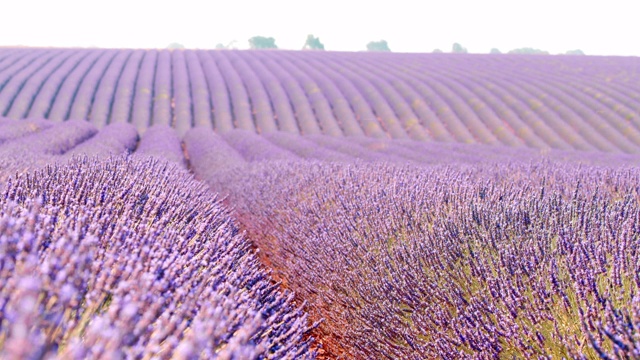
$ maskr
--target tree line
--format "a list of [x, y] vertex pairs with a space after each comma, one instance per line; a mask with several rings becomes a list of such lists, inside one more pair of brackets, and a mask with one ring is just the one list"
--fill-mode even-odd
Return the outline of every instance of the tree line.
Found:
[[[278, 49], [275, 38], [262, 36], [255, 36], [248, 39], [250, 49]], [[324, 44], [320, 41], [319, 37], [309, 34], [306, 39], [302, 48], [304, 50], [325, 50]], [[388, 42], [384, 40], [369, 41], [366, 45], [366, 51], [391, 52]], [[510, 50], [506, 54], [524, 54], [549, 55], [549, 51], [528, 47], [523, 47]], [[458, 53], [463, 54], [468, 52], [467, 48], [456, 42], [452, 46], [450, 53]], [[215, 48], [218, 49], [234, 49], [237, 41], [233, 41], [227, 44], [218, 43]], [[586, 55], [583, 51], [579, 49], [566, 51], [564, 54], [569, 55]], [[182, 44], [173, 42], [167, 48], [176, 49], [185, 48]], [[488, 52], [491, 54], [503, 54], [498, 48], [493, 48]], [[434, 49], [432, 53], [445, 53], [439, 49]]]

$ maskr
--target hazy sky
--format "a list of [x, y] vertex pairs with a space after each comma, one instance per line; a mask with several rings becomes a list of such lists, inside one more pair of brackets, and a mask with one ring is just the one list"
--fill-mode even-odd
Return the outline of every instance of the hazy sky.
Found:
[[0, 45], [25, 45], [30, 46], [163, 48], [175, 41], [189, 48], [212, 48], [219, 43], [227, 44], [235, 40], [238, 48], [248, 48], [247, 38], [257, 35], [274, 37], [280, 49], [301, 49], [308, 33], [318, 36], [327, 50], [350, 51], [364, 50], [368, 41], [386, 39], [393, 52], [431, 52], [435, 47], [449, 52], [454, 41], [460, 43], [471, 52], [486, 53], [494, 46], [504, 52], [518, 47], [534, 47], [557, 54], [578, 48], [591, 55], [640, 55], [640, 22], [634, 0], [613, 0], [594, 2], [551, 0], [522, 1], [516, 0], [444, 0], [436, 1], [402, 0], [380, 1], [317, 0], [254, 0], [202, 1], [186, 0], [164, 1], [120, 0], [100, 1], [80, 0], [0, 0]]

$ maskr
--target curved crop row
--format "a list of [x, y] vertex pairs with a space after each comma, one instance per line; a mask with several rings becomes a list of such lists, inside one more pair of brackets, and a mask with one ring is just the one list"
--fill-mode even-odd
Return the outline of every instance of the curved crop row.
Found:
[[112, 123], [132, 123], [141, 134], [152, 125], [172, 125], [181, 136], [194, 126], [208, 127], [219, 133], [240, 129], [258, 133], [281, 131], [304, 135], [359, 136], [430, 141], [476, 143], [522, 147], [589, 150], [632, 153], [640, 152], [640, 88], [638, 84], [638, 59], [610, 57], [431, 54], [408, 54], [272, 51], [28, 49], [0, 48], [0, 113], [11, 118], [48, 118], [54, 120], [85, 119], [100, 128]]

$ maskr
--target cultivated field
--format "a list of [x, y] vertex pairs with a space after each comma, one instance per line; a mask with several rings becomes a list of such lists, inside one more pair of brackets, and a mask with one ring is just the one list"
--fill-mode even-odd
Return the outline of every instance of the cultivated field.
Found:
[[70, 119], [87, 120], [99, 128], [111, 123], [129, 122], [140, 132], [154, 124], [171, 125], [182, 135], [190, 128], [203, 125], [222, 133], [237, 128], [262, 134], [278, 131], [304, 135], [359, 136], [430, 141], [493, 144], [542, 148], [637, 152], [640, 145], [640, 59], [623, 57], [430, 54], [344, 53], [304, 51], [107, 50], [0, 48], [0, 115], [15, 119], [42, 118], [58, 121]]
[[578, 56], [338, 53], [309, 51], [100, 50], [0, 48], [0, 337], [0, 358], [168, 358], [268, 359], [333, 358], [378, 359], [475, 358], [634, 358], [640, 354], [640, 178], [638, 149], [640, 145], [640, 59]]

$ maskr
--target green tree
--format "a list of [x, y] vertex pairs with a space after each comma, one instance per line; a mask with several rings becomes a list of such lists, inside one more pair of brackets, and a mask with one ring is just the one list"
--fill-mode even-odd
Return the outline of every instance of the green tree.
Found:
[[185, 48], [184, 45], [181, 44], [176, 42], [172, 42], [174, 43], [170, 43], [167, 47], [167, 49], [183, 49]]
[[499, 49], [495, 48], [493, 48], [490, 50], [490, 54], [502, 54], [502, 53]]
[[254, 36], [248, 40], [251, 49], [276, 49], [278, 48], [273, 37]]
[[529, 47], [526, 47], [522, 48], [514, 49], [508, 52], [510, 54], [528, 54], [543, 55], [547, 55], [550, 53], [549, 52], [542, 50]]
[[467, 49], [460, 44], [458, 43], [454, 43], [452, 46], [452, 53], [466, 53], [468, 52]]
[[303, 47], [303, 49], [321, 50], [325, 50], [324, 46], [321, 42], [319, 38], [311, 34], [309, 34]]
[[574, 50], [570, 50], [566, 52], [566, 55], [585, 55], [585, 54], [582, 50], [578, 49]]
[[433, 50], [432, 53], [443, 53], [443, 51], [441, 49], [437, 48]]
[[366, 46], [367, 47], [367, 51], [376, 51], [391, 52], [391, 51], [386, 40], [381, 40], [377, 41], [373, 41], [369, 42]]
[[225, 45], [222, 43], [220, 43], [216, 44], [215, 49], [236, 49], [235, 45], [237, 42], [236, 40], [232, 40], [232, 41]]

